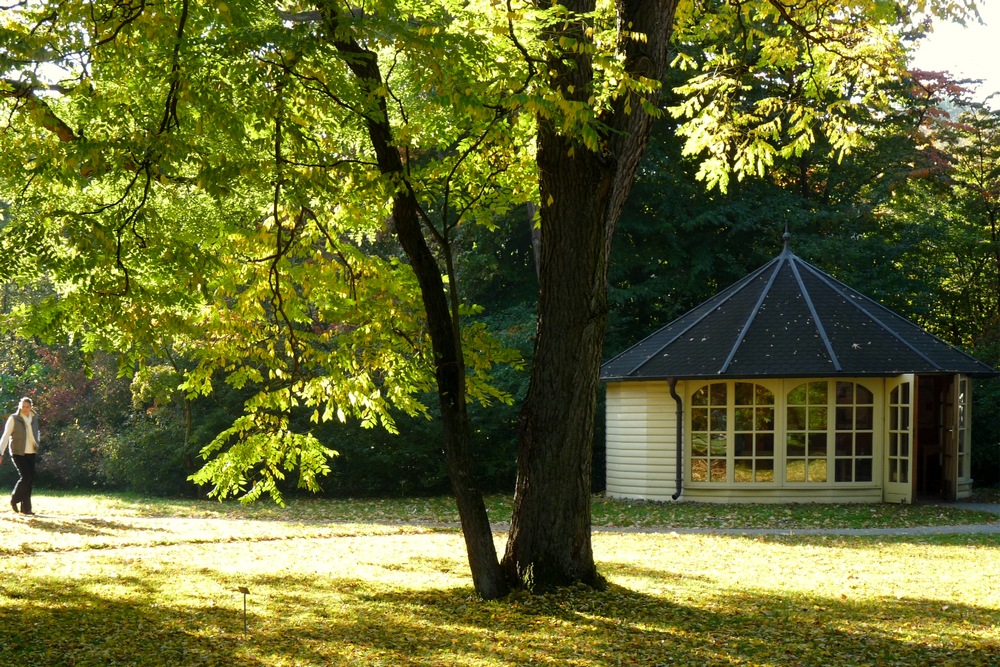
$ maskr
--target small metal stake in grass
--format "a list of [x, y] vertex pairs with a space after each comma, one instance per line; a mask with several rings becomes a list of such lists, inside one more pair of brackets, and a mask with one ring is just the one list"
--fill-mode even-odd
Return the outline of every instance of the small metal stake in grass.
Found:
[[251, 592], [248, 588], [244, 586], [239, 586], [237, 591], [243, 594], [243, 609], [244, 631], [244, 635], [247, 636], [247, 595]]

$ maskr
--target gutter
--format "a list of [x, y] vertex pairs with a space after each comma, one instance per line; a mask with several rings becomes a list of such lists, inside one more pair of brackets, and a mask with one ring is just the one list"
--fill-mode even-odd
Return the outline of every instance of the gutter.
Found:
[[669, 392], [676, 404], [676, 442], [675, 446], [676, 454], [676, 490], [672, 497], [675, 501], [679, 498], [682, 492], [683, 476], [683, 421], [684, 413], [682, 400], [676, 391], [677, 378], [669, 378]]

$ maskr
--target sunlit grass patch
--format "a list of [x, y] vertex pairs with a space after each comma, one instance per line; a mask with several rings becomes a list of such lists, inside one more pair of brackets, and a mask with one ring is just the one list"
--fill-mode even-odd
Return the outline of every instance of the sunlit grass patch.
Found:
[[[355, 507], [309, 500], [247, 513], [237, 504], [207, 516], [199, 503], [181, 503], [177, 515], [127, 499], [40, 495], [41, 517], [0, 516], [0, 629], [0, 657], [21, 665], [200, 665], [273, 666], [384, 665], [504, 667], [529, 664], [592, 667], [608, 665], [996, 665], [1000, 656], [1000, 536], [971, 534], [913, 537], [727, 536], [605, 529], [592, 537], [599, 568], [610, 583], [604, 592], [577, 586], [538, 597], [517, 592], [504, 601], [480, 602], [471, 589], [463, 538], [453, 527], [421, 524], [446, 518], [446, 505], [420, 501], [364, 502]], [[249, 589], [245, 635], [241, 586]], [[703, 512], [735, 514], [736, 508], [703, 508]], [[420, 518], [414, 526], [401, 521], [406, 514]]]

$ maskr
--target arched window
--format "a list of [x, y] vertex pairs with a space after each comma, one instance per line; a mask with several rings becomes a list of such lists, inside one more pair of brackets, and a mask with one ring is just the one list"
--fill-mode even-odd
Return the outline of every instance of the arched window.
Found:
[[816, 381], [799, 384], [788, 393], [786, 398], [785, 481], [791, 483], [871, 482], [873, 478], [873, 463], [875, 412], [873, 392], [860, 384], [842, 381]]
[[691, 395], [691, 453], [690, 482], [775, 483], [775, 394], [765, 386], [749, 382], [719, 382], [703, 385]]
[[691, 400], [691, 438], [692, 448], [691, 471], [691, 481], [700, 482], [726, 482], [728, 466], [728, 431], [729, 393], [727, 383], [714, 383], [702, 387], [693, 394]]

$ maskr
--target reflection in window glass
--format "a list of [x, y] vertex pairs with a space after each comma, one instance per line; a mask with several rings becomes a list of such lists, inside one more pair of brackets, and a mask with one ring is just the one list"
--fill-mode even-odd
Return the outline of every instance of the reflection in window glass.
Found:
[[910, 436], [909, 430], [911, 405], [909, 400], [910, 392], [909, 382], [903, 382], [889, 393], [889, 404], [888, 408], [889, 418], [887, 464], [889, 481], [895, 483], [909, 483], [909, 471], [910, 467], [909, 452], [910, 448], [909, 444]]
[[971, 476], [971, 466], [968, 454], [968, 430], [966, 425], [970, 395], [968, 378], [961, 377], [958, 382], [956, 405], [957, 412], [956, 419], [957, 468], [959, 478], [967, 478]]
[[872, 482], [873, 456], [874, 394], [862, 385], [849, 382], [837, 382], [838, 405], [836, 409], [834, 464], [834, 482]]
[[691, 454], [690, 479], [694, 482], [705, 482], [726, 481], [727, 471], [727, 426], [728, 392], [727, 383], [711, 383], [700, 388], [691, 395]]
[[786, 458], [786, 482], [822, 483], [828, 481], [843, 482], [871, 482], [873, 473], [874, 393], [858, 383], [843, 381], [820, 381], [800, 384], [787, 393], [785, 454]]
[[704, 385], [691, 394], [691, 482], [774, 483], [775, 457], [774, 435], [775, 413], [775, 395], [765, 387], [751, 382], [718, 382]]
[[[766, 386], [752, 382], [710, 382], [699, 387], [690, 395], [690, 480], [696, 482], [752, 484], [794, 483], [799, 484], [870, 483], [874, 480], [875, 428], [877, 420], [874, 392], [858, 383], [840, 380], [802, 381], [787, 391], [783, 406]], [[909, 438], [898, 437], [894, 440], [897, 451], [909, 450]], [[897, 411], [894, 417], [898, 423], [907, 424], [910, 415]], [[776, 427], [780, 423], [784, 434], [776, 439]], [[782, 409], [782, 420], [776, 419], [776, 409]]]

